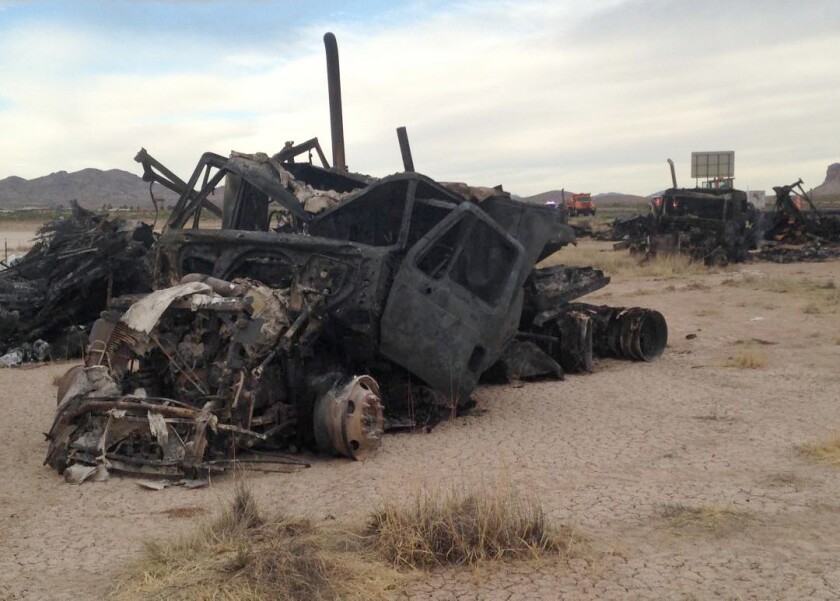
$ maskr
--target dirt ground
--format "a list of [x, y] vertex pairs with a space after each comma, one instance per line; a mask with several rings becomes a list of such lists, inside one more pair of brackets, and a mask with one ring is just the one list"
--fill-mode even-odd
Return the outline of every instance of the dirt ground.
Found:
[[[404, 595], [411, 599], [577, 599], [838, 599], [840, 587], [840, 468], [810, 461], [796, 450], [799, 444], [820, 440], [840, 426], [840, 308], [833, 304], [812, 307], [813, 299], [796, 292], [754, 290], [764, 281], [840, 281], [840, 264], [748, 264], [727, 272], [663, 280], [619, 277], [587, 301], [646, 306], [661, 310], [669, 322], [670, 341], [664, 357], [650, 364], [602, 360], [593, 374], [568, 376], [565, 381], [480, 388], [475, 394], [481, 413], [442, 424], [428, 434], [387, 435], [380, 453], [366, 463], [314, 458], [312, 467], [294, 474], [244, 474], [262, 505], [325, 523], [357, 524], [379, 499], [401, 495], [422, 483], [510, 480], [522, 491], [540, 499], [551, 516], [568, 523], [588, 540], [571, 562], [552, 560], [466, 570], [445, 570], [414, 579]], [[0, 369], [2, 461], [0, 465], [0, 599], [101, 599], [123, 564], [139, 553], [145, 540], [185, 531], [231, 496], [235, 478], [220, 478], [203, 490], [144, 491], [129, 477], [71, 487], [42, 463], [46, 447], [42, 433], [49, 428], [55, 404], [53, 381], [68, 365], [54, 365], [30, 369]], [[750, 370], [725, 365], [745, 350], [766, 360], [766, 366]]]

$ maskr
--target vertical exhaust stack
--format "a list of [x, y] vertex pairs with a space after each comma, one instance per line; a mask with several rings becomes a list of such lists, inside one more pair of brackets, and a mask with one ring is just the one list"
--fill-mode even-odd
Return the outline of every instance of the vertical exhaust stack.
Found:
[[396, 128], [404, 169], [407, 172], [414, 172], [415, 170], [406, 128], [404, 126]]
[[678, 187], [675, 173], [675, 169], [673, 161], [670, 158], [666, 160], [670, 166], [670, 169], [672, 181], [672, 186], [675, 190]]
[[333, 159], [333, 167], [342, 171], [347, 171], [344, 140], [340, 76], [339, 60], [337, 42], [333, 33], [327, 32], [324, 36], [324, 41], [326, 52], [329, 99], [331, 128], [331, 140]]

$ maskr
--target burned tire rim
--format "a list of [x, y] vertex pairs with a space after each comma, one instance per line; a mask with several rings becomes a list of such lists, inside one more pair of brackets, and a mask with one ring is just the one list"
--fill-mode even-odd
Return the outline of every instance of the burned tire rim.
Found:
[[314, 432], [318, 448], [322, 453], [347, 457], [355, 459], [365, 459], [374, 453], [380, 446], [384, 429], [384, 416], [378, 384], [372, 377], [364, 375], [340, 381], [317, 399], [314, 411]]

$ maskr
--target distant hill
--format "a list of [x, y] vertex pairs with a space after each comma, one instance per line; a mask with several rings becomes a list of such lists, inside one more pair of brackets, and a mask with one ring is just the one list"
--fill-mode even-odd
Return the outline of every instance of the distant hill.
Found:
[[[561, 190], [553, 190], [522, 198], [523, 201], [534, 204], [543, 204], [550, 201], [560, 203], [562, 199], [562, 195]], [[566, 198], [570, 198], [572, 192], [565, 190]]]
[[836, 196], [840, 195], [840, 163], [834, 163], [828, 166], [825, 181], [820, 185], [814, 188], [812, 192], [812, 196]]
[[[13, 209], [26, 207], [55, 208], [61, 205], [68, 206], [70, 200], [76, 199], [84, 208], [100, 208], [104, 203], [116, 208], [124, 206], [146, 208], [153, 208], [149, 193], [149, 184], [134, 174], [117, 169], [103, 170], [89, 168], [70, 173], [62, 171], [29, 180], [17, 176], [13, 176], [0, 180], [0, 209]], [[175, 194], [158, 185], [154, 185], [155, 198], [162, 198], [167, 206], [171, 206], [177, 198]]]
[[[648, 201], [646, 197], [614, 192], [609, 192], [592, 195], [597, 205], [625, 205], [644, 204]], [[522, 198], [526, 202], [537, 204], [543, 204], [550, 201], [560, 203], [562, 197], [561, 190], [553, 190]], [[569, 199], [574, 192], [565, 190], [566, 198]]]
[[596, 202], [596, 207], [598, 204], [611, 205], [620, 205], [645, 204], [648, 200], [646, 197], [642, 196], [612, 192], [607, 193], [601, 193], [593, 196]]

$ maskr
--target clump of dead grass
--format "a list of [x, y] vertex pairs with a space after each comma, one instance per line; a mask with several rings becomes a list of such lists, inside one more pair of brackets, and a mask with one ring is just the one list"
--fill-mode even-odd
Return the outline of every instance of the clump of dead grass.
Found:
[[398, 585], [401, 577], [387, 565], [374, 561], [372, 554], [354, 544], [354, 538], [345, 534], [328, 532], [317, 527], [308, 520], [264, 516], [250, 491], [239, 486], [233, 499], [220, 516], [203, 524], [195, 533], [170, 540], [147, 542], [143, 557], [126, 572], [111, 591], [111, 598], [121, 601], [133, 601], [146, 599], [255, 601], [259, 599], [287, 600], [310, 599], [329, 600], [386, 598]]
[[554, 524], [535, 500], [522, 497], [511, 486], [498, 485], [473, 488], [421, 489], [405, 502], [386, 501], [370, 516], [367, 532], [368, 541], [388, 562], [399, 567], [432, 567], [450, 564], [474, 564], [486, 560], [535, 558], [553, 553], [570, 554], [580, 541], [568, 527]]
[[758, 369], [766, 367], [768, 363], [767, 357], [763, 351], [755, 347], [749, 346], [740, 350], [730, 357], [724, 362], [724, 366], [727, 367], [742, 369]]
[[652, 277], [662, 279], [680, 278], [695, 275], [714, 273], [727, 268], [709, 267], [684, 255], [659, 255], [648, 257], [643, 257], [626, 252], [601, 249], [583, 246], [569, 246], [545, 259], [539, 266], [543, 267], [561, 264], [575, 266], [591, 266], [604, 271], [608, 276], [625, 276]]
[[840, 466], [840, 430], [831, 434], [821, 441], [804, 444], [798, 447], [799, 452], [805, 456], [818, 461], [828, 463], [836, 466]]
[[284, 600], [313, 599], [321, 600], [384, 599], [397, 593], [407, 577], [394, 568], [425, 568], [446, 565], [472, 565], [485, 560], [531, 559], [555, 553], [570, 556], [582, 541], [567, 527], [554, 524], [535, 500], [522, 498], [511, 486], [499, 485], [475, 488], [421, 489], [408, 502], [386, 501], [372, 513], [362, 534], [319, 528], [310, 521], [282, 516], [269, 517], [261, 510], [250, 490], [240, 485], [220, 516], [202, 523], [196, 532], [174, 539], [146, 542], [144, 555], [126, 570], [109, 595], [116, 601], [136, 601], [149, 599], [246, 601], [263, 599]]
[[181, 507], [174, 507], [161, 511], [160, 513], [171, 518], [191, 518], [200, 515], [206, 514], [206, 510], [204, 508], [196, 506], [183, 506]]
[[749, 518], [748, 514], [727, 504], [713, 503], [697, 506], [690, 506], [682, 504], [667, 504], [662, 507], [660, 515], [667, 520], [671, 528], [675, 530], [698, 531], [705, 531], [720, 535], [738, 528]]

